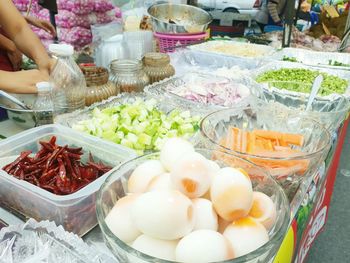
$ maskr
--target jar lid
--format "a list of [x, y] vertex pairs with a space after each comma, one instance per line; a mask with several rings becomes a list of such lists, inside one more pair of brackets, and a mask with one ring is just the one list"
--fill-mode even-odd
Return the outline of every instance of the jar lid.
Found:
[[72, 56], [74, 54], [74, 50], [73, 46], [66, 44], [50, 44], [49, 47], [49, 52], [55, 54], [53, 55], [62, 56]]
[[38, 93], [49, 92], [51, 91], [52, 87], [51, 83], [47, 82], [38, 82], [40, 83], [36, 83], [36, 86]]
[[166, 65], [170, 63], [170, 58], [168, 54], [153, 52], [149, 52], [151, 53], [146, 53], [143, 59], [145, 65], [150, 66], [161, 66]]

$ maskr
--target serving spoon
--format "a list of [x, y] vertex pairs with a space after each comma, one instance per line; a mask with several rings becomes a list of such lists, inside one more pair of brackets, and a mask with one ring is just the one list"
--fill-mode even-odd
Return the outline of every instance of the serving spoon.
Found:
[[15, 97], [4, 91], [0, 90], [0, 96], [3, 96], [4, 97], [15, 104], [21, 108], [25, 110], [30, 110], [32, 109], [25, 104], [19, 100]]
[[318, 75], [314, 81], [310, 95], [309, 99], [307, 104], [306, 111], [310, 111], [312, 107], [312, 105], [320, 88], [323, 81], [323, 77], [324, 76], [320, 75], [319, 76]]

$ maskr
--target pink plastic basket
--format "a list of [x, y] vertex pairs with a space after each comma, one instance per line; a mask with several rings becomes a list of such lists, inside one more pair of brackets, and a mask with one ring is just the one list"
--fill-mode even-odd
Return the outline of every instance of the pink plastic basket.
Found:
[[180, 34], [167, 34], [161, 33], [155, 32], [157, 33], [154, 33], [155, 38], [158, 39], [159, 43], [159, 48], [161, 53], [171, 53], [175, 51], [175, 47], [180, 46], [184, 46], [198, 43], [205, 39], [207, 35], [208, 34], [204, 32], [199, 34], [188, 34], [184, 35]]

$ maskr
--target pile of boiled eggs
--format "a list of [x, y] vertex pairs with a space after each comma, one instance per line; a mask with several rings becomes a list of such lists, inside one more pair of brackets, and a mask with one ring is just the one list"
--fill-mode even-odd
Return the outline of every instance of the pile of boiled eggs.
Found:
[[228, 167], [221, 168], [214, 162], [197, 153], [190, 143], [178, 138], [172, 138], [165, 143], [160, 153], [160, 160], [148, 160], [138, 166], [132, 173], [128, 181], [128, 194], [117, 202], [108, 215], [105, 220], [110, 230], [121, 240], [142, 253], [161, 259], [172, 261], [194, 263], [217, 262], [232, 259], [250, 253], [269, 241], [268, 230], [272, 228], [276, 220], [276, 207], [271, 198], [263, 193], [253, 191], [250, 179], [245, 170]]

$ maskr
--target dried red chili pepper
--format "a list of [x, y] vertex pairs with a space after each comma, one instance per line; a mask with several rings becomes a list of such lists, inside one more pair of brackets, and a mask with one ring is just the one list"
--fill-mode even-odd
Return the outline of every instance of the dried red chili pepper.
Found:
[[29, 156], [32, 152], [30, 151], [26, 151], [22, 152], [18, 158], [13, 162], [7, 165], [2, 169], [7, 172], [8, 172], [14, 167], [17, 165], [23, 160]]
[[89, 162], [85, 165], [81, 163], [81, 158], [83, 154], [82, 148], [71, 148], [67, 145], [63, 146], [56, 145], [57, 138], [54, 135], [49, 142], [39, 142], [42, 148], [32, 157], [30, 157], [31, 152], [29, 151], [22, 152], [20, 156], [13, 162], [3, 167], [5, 171], [19, 179], [23, 180], [42, 188], [55, 194], [62, 195], [73, 193], [84, 187], [111, 169], [111, 167], [107, 166], [100, 162], [96, 163], [90, 152], [89, 157]]

